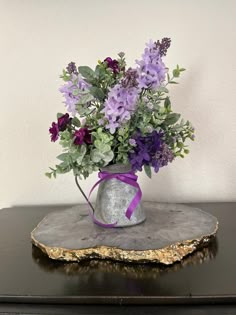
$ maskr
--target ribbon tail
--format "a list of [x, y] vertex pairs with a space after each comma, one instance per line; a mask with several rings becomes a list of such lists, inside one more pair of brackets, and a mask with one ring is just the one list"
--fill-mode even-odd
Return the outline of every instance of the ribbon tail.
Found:
[[128, 207], [125, 214], [129, 221], [132, 215], [139, 203], [142, 197], [142, 192], [138, 183], [129, 178], [123, 179], [124, 178], [119, 178], [119, 180], [132, 186], [137, 188], [137, 191], [131, 202]]

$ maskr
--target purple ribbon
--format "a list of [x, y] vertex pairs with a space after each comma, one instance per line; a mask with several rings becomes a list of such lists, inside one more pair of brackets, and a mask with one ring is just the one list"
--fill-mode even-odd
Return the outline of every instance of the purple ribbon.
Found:
[[[100, 171], [98, 175], [100, 179], [92, 188], [90, 191], [88, 199], [89, 199], [91, 194], [96, 187], [104, 180], [108, 180], [114, 178], [132, 186], [137, 188], [137, 191], [135, 195], [127, 209], [125, 213], [126, 217], [130, 220], [131, 217], [133, 213], [138, 205], [140, 201], [142, 196], [142, 192], [138, 183], [137, 182], [138, 176], [133, 173], [135, 172], [121, 173], [112, 173]], [[106, 224], [101, 222], [97, 220], [94, 214], [95, 213], [90, 214], [95, 224], [108, 228], [115, 227], [117, 223], [117, 222], [110, 224]]]

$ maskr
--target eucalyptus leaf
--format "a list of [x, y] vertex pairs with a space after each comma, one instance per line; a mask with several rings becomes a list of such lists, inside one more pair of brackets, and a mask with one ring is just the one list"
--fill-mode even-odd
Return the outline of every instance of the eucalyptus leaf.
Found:
[[94, 98], [94, 96], [92, 94], [88, 93], [83, 95], [82, 95], [79, 100], [79, 104], [85, 104], [93, 100]]
[[103, 159], [105, 161], [106, 165], [111, 161], [112, 161], [113, 157], [114, 159], [114, 155], [113, 151], [110, 151], [106, 153]]
[[64, 162], [69, 160], [69, 156], [68, 153], [63, 153], [59, 155], [58, 154], [57, 159], [58, 159]]
[[181, 115], [177, 113], [170, 113], [165, 120], [164, 124], [167, 125], [174, 125], [179, 119]]

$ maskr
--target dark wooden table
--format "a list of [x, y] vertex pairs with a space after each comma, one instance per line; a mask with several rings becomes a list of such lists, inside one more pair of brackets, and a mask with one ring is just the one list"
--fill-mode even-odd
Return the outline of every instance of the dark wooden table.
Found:
[[0, 313], [9, 314], [121, 314], [125, 315], [131, 313], [142, 314], [186, 314], [236, 314], [236, 246], [235, 242], [236, 224], [236, 203], [202, 203], [194, 205], [216, 216], [219, 220], [220, 224], [217, 238], [207, 247], [200, 250], [189, 256], [181, 262], [168, 267], [157, 265], [135, 265], [104, 261], [89, 261], [81, 263], [68, 263], [52, 261], [31, 244], [30, 233], [33, 229], [47, 213], [60, 209], [64, 209], [69, 206], [39, 206], [17, 207], [0, 210]]

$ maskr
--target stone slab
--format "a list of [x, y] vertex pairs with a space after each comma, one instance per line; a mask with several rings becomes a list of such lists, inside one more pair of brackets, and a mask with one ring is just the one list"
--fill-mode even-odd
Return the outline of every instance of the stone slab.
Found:
[[218, 228], [218, 222], [215, 217], [197, 208], [179, 204], [173, 204], [149, 202], [144, 202], [143, 205], [145, 209], [147, 218], [146, 221], [138, 225], [124, 228], [103, 228], [94, 224], [88, 214], [88, 205], [78, 205], [65, 210], [51, 213], [45, 217], [31, 233], [32, 242], [51, 258], [54, 259], [70, 261], [80, 261], [86, 259], [110, 259], [118, 261], [135, 262], [139, 262], [144, 263], [149, 262], [162, 263], [168, 265], [180, 260], [202, 246], [206, 246], [215, 235]]

